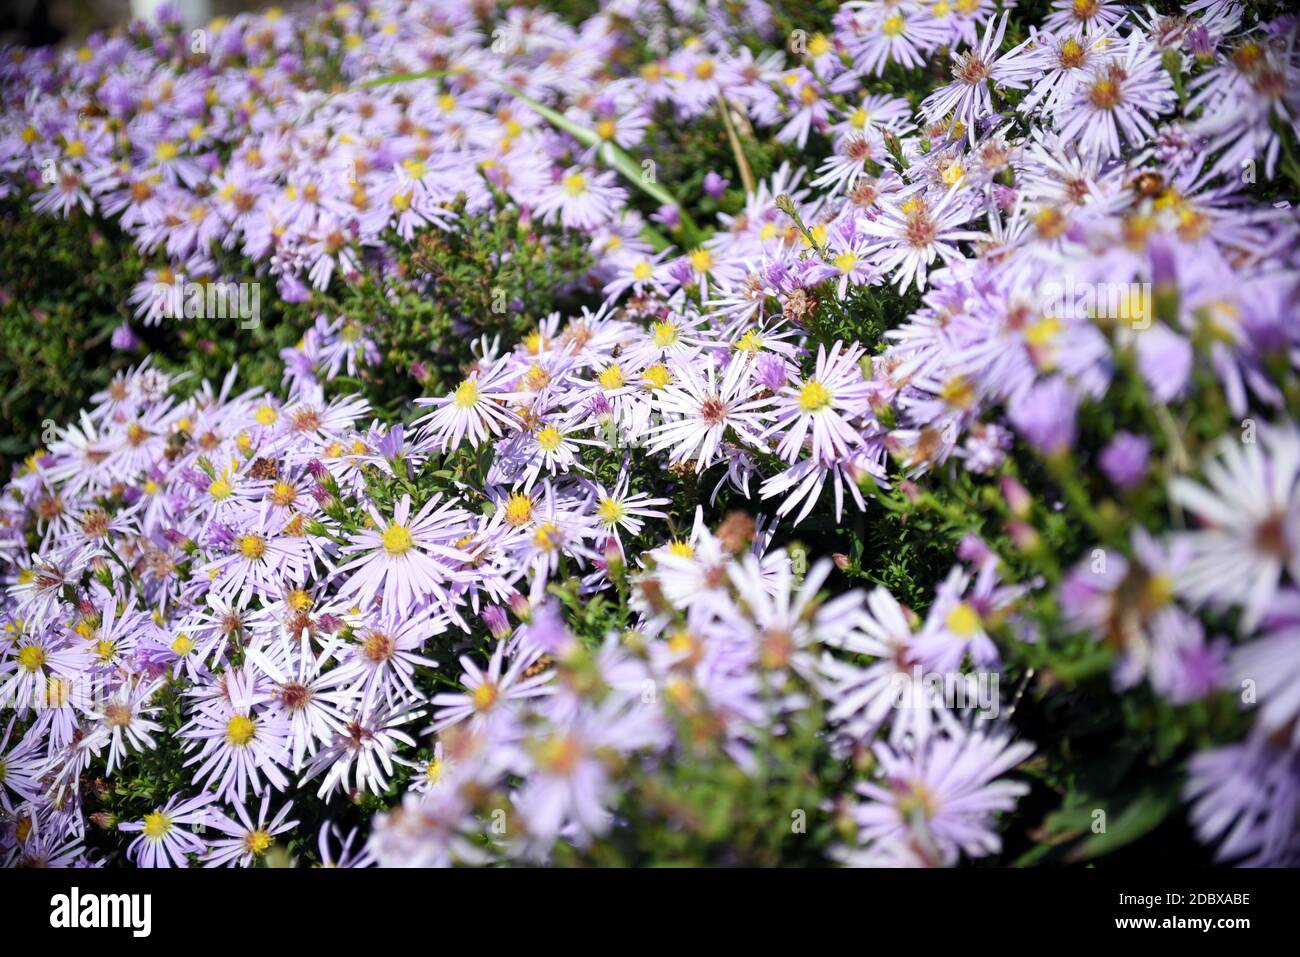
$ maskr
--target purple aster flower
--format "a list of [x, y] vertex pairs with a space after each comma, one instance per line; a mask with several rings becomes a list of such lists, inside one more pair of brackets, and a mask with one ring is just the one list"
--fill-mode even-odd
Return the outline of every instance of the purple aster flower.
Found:
[[1078, 403], [1078, 397], [1069, 382], [1061, 376], [1055, 376], [1036, 384], [1013, 399], [1008, 410], [1008, 416], [1021, 437], [1044, 454], [1053, 455], [1068, 451], [1075, 441], [1075, 419]]
[[774, 394], [778, 393], [787, 384], [788, 376], [787, 364], [781, 357], [770, 353], [763, 353], [756, 360], [753, 372], [754, 380]]
[[1028, 785], [999, 778], [1033, 754], [1033, 746], [1025, 742], [1013, 743], [1007, 737], [957, 729], [896, 750], [880, 743], [873, 749], [881, 767], [877, 780], [859, 785], [858, 791], [866, 800], [854, 812], [862, 843], [910, 838], [939, 852], [932, 856], [951, 863], [960, 853], [972, 858], [998, 853], [1002, 844], [995, 826], [995, 813], [1013, 810], [1017, 799], [1029, 790]]
[[1188, 818], [1202, 843], [1217, 843], [1216, 856], [1221, 861], [1256, 867], [1295, 867], [1300, 861], [1300, 751], [1277, 744], [1265, 734], [1255, 734], [1244, 742], [1201, 752], [1190, 761], [1184, 795], [1192, 804]]
[[1127, 490], [1140, 483], [1147, 473], [1150, 444], [1146, 438], [1121, 430], [1099, 455], [1099, 464], [1111, 483], [1121, 489]]
[[483, 623], [495, 639], [500, 640], [509, 636], [512, 630], [505, 611], [498, 605], [489, 605], [483, 611], [480, 616]]
[[138, 867], [186, 867], [189, 863], [188, 855], [202, 853], [206, 845], [189, 828], [205, 826], [211, 820], [213, 795], [205, 793], [183, 801], [181, 795], [174, 795], [166, 804], [144, 815], [143, 820], [118, 824], [119, 830], [139, 833], [128, 847], [128, 856]]
[[134, 352], [139, 348], [141, 343], [139, 338], [127, 323], [123, 323], [113, 331], [110, 341], [113, 348], [123, 351]]

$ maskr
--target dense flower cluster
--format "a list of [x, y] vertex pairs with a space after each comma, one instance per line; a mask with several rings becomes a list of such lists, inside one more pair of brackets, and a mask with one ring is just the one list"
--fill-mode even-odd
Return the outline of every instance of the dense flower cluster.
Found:
[[[1300, 129], [1296, 18], [1251, 22], [1237, 3], [1202, 1], [1176, 17], [1112, 2], [1055, 2], [1043, 24], [1022, 24], [991, 1], [854, 0], [795, 53], [755, 52], [728, 13], [681, 2], [653, 12], [618, 1], [578, 27], [535, 9], [508, 8], [490, 32], [464, 4], [376, 2], [213, 24], [198, 62], [173, 26], [93, 39], [83, 50], [5, 58], [4, 83], [32, 91], [0, 118], [1, 190], [28, 197], [37, 212], [110, 215], [160, 264], [133, 299], [146, 324], [174, 314], [156, 291], [183, 277], [218, 278], [215, 248], [238, 249], [295, 302], [394, 265], [396, 246], [503, 203], [589, 235], [600, 308], [543, 317], [520, 343], [479, 342], [460, 382], [390, 423], [333, 380], [381, 362], [368, 316], [322, 316], [286, 359], [282, 394], [177, 379], [145, 363], [120, 377], [17, 472], [0, 503], [7, 590], [0, 612], [0, 695], [13, 710], [0, 743], [0, 807], [17, 822], [0, 840], [9, 861], [87, 864], [87, 785], [179, 742], [179, 789], [123, 829], [135, 864], [251, 864], [297, 827], [304, 804], [385, 806], [362, 844], [330, 823], [319, 834], [324, 861], [432, 864], [541, 861], [591, 849], [638, 813], [674, 819], [651, 785], [682, 763], [709, 760], [761, 776], [777, 740], [806, 737], [840, 768], [822, 796], [839, 833], [829, 855], [848, 864], [937, 866], [1001, 851], [1001, 818], [1030, 787], [1015, 770], [1035, 751], [1010, 721], [1044, 648], [1080, 634], [1105, 651], [1115, 691], [1146, 690], [1173, 707], [1226, 698], [1253, 708], [1244, 738], [1205, 748], [1188, 762], [1185, 792], [1196, 833], [1226, 861], [1278, 865], [1300, 857], [1300, 425], [1300, 224], [1288, 203], [1260, 203], [1255, 187], [1278, 176]], [[798, 152], [829, 145], [819, 162], [780, 165], [704, 236], [675, 203], [643, 215], [621, 151], [650, 147], [659, 117], [687, 126], [716, 114]], [[802, 523], [880, 510], [941, 513], [966, 534], [920, 615], [885, 589], [835, 586], [833, 562], [786, 545]], [[984, 527], [944, 506], [943, 485], [980, 482], [1000, 520]], [[828, 326], [885, 300], [911, 305], [870, 342]], [[930, 65], [943, 52], [949, 80], [910, 102], [879, 79]], [[1074, 555], [1052, 554], [1057, 512], [1085, 531]], [[950, 693], [992, 680], [992, 708]], [[649, 51], [636, 69], [612, 69], [633, 48]], [[761, 29], [773, 13], [755, 1], [744, 16]], [[1025, 488], [1046, 477], [1056, 491], [1046, 503]], [[996, 689], [1006, 674], [1024, 678], [1014, 698]]]

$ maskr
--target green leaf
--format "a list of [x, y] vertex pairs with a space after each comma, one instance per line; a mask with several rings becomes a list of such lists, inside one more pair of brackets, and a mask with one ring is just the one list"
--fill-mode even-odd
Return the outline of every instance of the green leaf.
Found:
[[1154, 830], [1179, 804], [1176, 793], [1149, 790], [1141, 793], [1116, 816], [1107, 822], [1106, 830], [1102, 833], [1091, 836], [1067, 855], [1067, 860], [1074, 861], [1090, 860], [1113, 852]]

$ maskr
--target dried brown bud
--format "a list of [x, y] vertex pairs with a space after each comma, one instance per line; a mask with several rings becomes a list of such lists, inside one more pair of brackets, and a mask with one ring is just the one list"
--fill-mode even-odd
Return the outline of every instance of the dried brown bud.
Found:
[[259, 457], [253, 463], [250, 469], [250, 475], [253, 479], [260, 480], [274, 480], [278, 478], [280, 473], [277, 465], [274, 460], [266, 457]]
[[738, 510], [729, 513], [717, 529], [716, 536], [726, 550], [735, 556], [739, 556], [747, 550], [752, 542], [756, 526], [753, 518], [746, 512]]
[[667, 610], [668, 606], [663, 596], [662, 587], [656, 578], [646, 578], [641, 581], [640, 588], [644, 598], [653, 611], [658, 612]]
[[789, 319], [797, 324], [802, 324], [817, 311], [818, 304], [817, 299], [805, 289], [800, 288], [793, 290], [783, 301], [783, 314]]

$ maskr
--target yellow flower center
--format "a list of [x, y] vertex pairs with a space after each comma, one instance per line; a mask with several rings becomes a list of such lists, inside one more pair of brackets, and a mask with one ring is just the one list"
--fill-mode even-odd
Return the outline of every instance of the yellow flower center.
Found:
[[191, 653], [195, 646], [194, 642], [186, 633], [180, 633], [171, 644], [171, 649], [178, 655], [183, 657]]
[[498, 690], [495, 684], [486, 681], [477, 686], [472, 693], [472, 700], [475, 708], [480, 711], [490, 710], [498, 698]]
[[247, 851], [251, 852], [254, 856], [261, 856], [268, 850], [272, 843], [272, 838], [270, 834], [263, 830], [260, 829], [249, 832], [244, 839], [244, 845]]
[[850, 273], [857, 267], [859, 260], [855, 253], [851, 251], [845, 251], [835, 256], [833, 262], [839, 272], [846, 275]]
[[563, 442], [563, 437], [560, 431], [554, 426], [548, 425], [537, 432], [536, 436], [539, 447], [546, 452], [553, 452], [560, 448]]
[[1089, 94], [1090, 103], [1100, 109], [1112, 109], [1120, 103], [1121, 91], [1116, 82], [1109, 78], [1101, 78], [1094, 83]]
[[806, 412], [813, 413], [829, 406], [832, 401], [832, 393], [821, 383], [815, 379], [810, 379], [801, 390], [798, 399], [799, 407]]
[[971, 637], [978, 633], [982, 626], [981, 617], [967, 602], [959, 602], [949, 612], [945, 618], [945, 623], [949, 630], [960, 637], [965, 638]]
[[679, 335], [676, 324], [669, 320], [653, 323], [652, 330], [653, 343], [660, 348], [669, 347], [678, 341]]
[[1024, 333], [1024, 337], [1027, 343], [1034, 347], [1042, 347], [1050, 344], [1063, 329], [1063, 324], [1059, 318], [1047, 317], [1027, 327]]
[[525, 375], [524, 380], [526, 388], [532, 391], [538, 391], [546, 386], [550, 381], [550, 374], [541, 366], [535, 363], [529, 367]]
[[266, 539], [257, 534], [250, 533], [241, 537], [239, 541], [239, 550], [242, 556], [251, 560], [257, 560], [263, 557], [266, 551], [267, 545]]
[[394, 523], [385, 530], [382, 535], [383, 547], [388, 554], [395, 556], [402, 555], [413, 547], [413, 539], [408, 528], [400, 524]]
[[515, 492], [508, 497], [505, 508], [505, 522], [514, 527], [519, 527], [528, 523], [531, 519], [533, 511], [533, 503], [531, 498], [523, 493]]
[[552, 551], [560, 545], [559, 528], [552, 522], [547, 521], [540, 524], [534, 532], [533, 541], [534, 545], [543, 551]]
[[365, 640], [362, 647], [362, 655], [371, 662], [378, 663], [389, 660], [394, 656], [397, 650], [397, 643], [391, 636], [379, 631], [372, 631]]
[[695, 553], [693, 547], [689, 542], [676, 539], [668, 544], [667, 549], [669, 554], [679, 557], [688, 558], [694, 558]]
[[1173, 581], [1168, 575], [1160, 574], [1151, 577], [1146, 584], [1146, 597], [1149, 604], [1154, 608], [1163, 607], [1173, 600], [1174, 590]]
[[901, 35], [904, 30], [906, 22], [905, 18], [900, 14], [894, 14], [884, 20], [881, 25], [881, 29], [884, 34], [889, 37], [895, 37]]
[[297, 496], [296, 490], [292, 484], [282, 479], [276, 481], [273, 486], [269, 496], [273, 504], [282, 507], [286, 507], [292, 504]]
[[687, 629], [678, 629], [669, 636], [668, 642], [669, 650], [676, 655], [688, 654], [694, 650], [696, 643], [692, 634]]
[[482, 395], [475, 379], [466, 379], [455, 390], [453, 402], [456, 407], [462, 409], [469, 409], [478, 403]]
[[609, 366], [598, 375], [598, 382], [606, 389], [611, 390], [620, 388], [626, 383], [621, 369], [617, 363]]
[[572, 773], [583, 756], [583, 749], [579, 741], [571, 735], [558, 735], [544, 743], [539, 750], [539, 764], [553, 774], [567, 775]]
[[585, 176], [581, 173], [573, 173], [564, 177], [562, 181], [562, 185], [565, 191], [569, 196], [576, 197], [585, 193], [587, 188]]
[[967, 380], [960, 375], [951, 377], [941, 389], [941, 396], [948, 405], [963, 409], [968, 408], [973, 404], [974, 398], [973, 388]]
[[1058, 62], [1062, 67], [1072, 69], [1082, 65], [1084, 49], [1075, 37], [1070, 37], [1061, 44], [1058, 51]]
[[246, 746], [253, 738], [256, 730], [254, 721], [250, 717], [242, 715], [236, 715], [228, 721], [225, 738], [227, 742], [238, 747]]
[[644, 370], [643, 377], [646, 388], [652, 391], [666, 387], [670, 381], [671, 375], [667, 367], [661, 363], [650, 366]]
[[173, 825], [169, 816], [158, 810], [145, 815], [144, 820], [143, 835], [153, 840], [158, 840], [165, 836]]
[[615, 499], [607, 497], [601, 500], [597, 512], [599, 519], [607, 525], [614, 525], [626, 517], [628, 513], [625, 505]]
[[632, 271], [633, 278], [640, 283], [649, 280], [653, 275], [653, 268], [649, 262], [643, 260], [637, 263]]
[[931, 792], [919, 783], [913, 782], [904, 793], [899, 795], [897, 805], [898, 813], [905, 819], [909, 820], [919, 815], [927, 819], [933, 816], [937, 809], [937, 804]]
[[230, 482], [224, 478], [219, 478], [212, 481], [208, 488], [209, 494], [215, 499], [219, 501], [229, 498], [233, 493], [233, 488]]
[[20, 650], [17, 657], [19, 665], [29, 672], [34, 672], [46, 662], [46, 653], [39, 645], [29, 645]]

